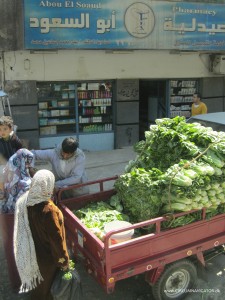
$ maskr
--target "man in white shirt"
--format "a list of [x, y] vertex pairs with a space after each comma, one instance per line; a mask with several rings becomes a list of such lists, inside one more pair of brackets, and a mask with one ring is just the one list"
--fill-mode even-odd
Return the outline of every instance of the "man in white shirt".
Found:
[[[78, 147], [79, 144], [77, 140], [71, 137], [64, 139], [62, 143], [58, 145], [55, 149], [39, 150], [33, 150], [31, 151], [34, 155], [35, 160], [40, 160], [50, 162], [52, 166], [52, 171], [55, 176], [55, 190], [57, 191], [61, 188], [67, 187], [73, 185], [87, 182], [87, 178], [85, 170], [85, 157], [84, 152], [80, 149]], [[64, 193], [62, 199], [75, 197], [82, 194], [89, 193], [87, 188], [77, 188], [62, 192]]]

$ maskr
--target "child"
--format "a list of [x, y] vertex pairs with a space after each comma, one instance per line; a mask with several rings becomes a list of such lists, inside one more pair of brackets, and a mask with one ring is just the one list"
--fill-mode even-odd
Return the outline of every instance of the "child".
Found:
[[2, 165], [2, 158], [3, 160], [4, 165], [8, 160], [14, 153], [21, 148], [22, 148], [22, 143], [13, 130], [13, 121], [11, 117], [9, 116], [2, 116], [0, 119], [0, 146], [1, 162]]
[[11, 117], [9, 116], [4, 116], [0, 117], [0, 201], [3, 197], [3, 169], [11, 156], [16, 153], [16, 151], [22, 148], [22, 144], [20, 140], [14, 132], [13, 129], [13, 121]]

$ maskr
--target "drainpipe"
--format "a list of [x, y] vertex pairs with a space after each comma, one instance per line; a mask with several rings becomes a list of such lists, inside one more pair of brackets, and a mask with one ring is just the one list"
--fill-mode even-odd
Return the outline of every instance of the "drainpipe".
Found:
[[225, 77], [223, 77], [223, 83], [224, 81], [223, 86], [223, 111], [225, 111]]
[[4, 90], [5, 80], [5, 66], [4, 57], [4, 53], [2, 50], [0, 53], [0, 89]]

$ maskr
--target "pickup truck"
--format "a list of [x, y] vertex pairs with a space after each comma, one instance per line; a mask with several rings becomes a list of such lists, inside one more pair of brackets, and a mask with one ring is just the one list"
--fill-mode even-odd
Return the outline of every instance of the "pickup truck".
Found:
[[[134, 224], [125, 228], [108, 232], [103, 242], [77, 218], [73, 211], [79, 209], [92, 202], [101, 201], [107, 201], [110, 197], [116, 193], [114, 189], [104, 190], [104, 184], [110, 180], [116, 180], [117, 177], [112, 177], [86, 183], [90, 185], [99, 184], [99, 191], [73, 199], [69, 199], [61, 201], [59, 196], [59, 206], [63, 213], [66, 231], [68, 246], [73, 253], [75, 257], [81, 254], [83, 255], [86, 267], [88, 273], [93, 275], [96, 280], [107, 293], [113, 293], [117, 281], [140, 274], [145, 272], [145, 279], [152, 288], [153, 293], [155, 300], [181, 299], [194, 287], [197, 279], [198, 271], [200, 275], [205, 264], [205, 255], [212, 251], [223, 251], [223, 245], [225, 242], [225, 214], [219, 214], [209, 219], [206, 218], [206, 209], [201, 209], [201, 219], [190, 224], [176, 228], [164, 229], [162, 227], [163, 222], [168, 221], [167, 217], [162, 216], [157, 218]], [[135, 236], [130, 240], [115, 244], [109, 244], [110, 237], [114, 234], [132, 229], [136, 229], [145, 228], [150, 225], [155, 225], [155, 232], [136, 237]], [[177, 213], [172, 216], [174, 219], [187, 214], [196, 212], [194, 210], [187, 212]]]
[[[110, 181], [115, 181], [117, 176], [111, 177], [89, 182], [85, 184], [90, 186], [95, 185], [98, 187], [95, 192], [72, 199], [61, 200], [61, 194], [64, 189], [59, 192], [58, 197], [58, 204], [64, 215], [67, 238], [68, 245], [75, 257], [81, 253], [83, 255], [86, 267], [88, 273], [92, 274], [96, 280], [108, 294], [113, 292], [117, 282], [126, 278], [143, 273], [145, 274], [145, 279], [151, 287], [155, 300], [183, 299], [186, 296], [187, 292], [194, 288], [198, 276], [203, 275], [207, 255], [216, 251], [224, 252], [225, 236], [225, 213], [221, 213], [207, 219], [206, 208], [199, 210], [201, 218], [189, 224], [174, 228], [166, 228], [162, 225], [170, 218], [175, 219], [185, 215], [192, 214], [198, 210], [194, 210], [162, 216], [156, 218], [133, 224], [129, 226], [106, 233], [104, 240], [100, 240], [91, 230], [90, 231], [73, 212], [92, 202], [107, 201], [117, 192], [114, 188], [105, 189], [105, 185]], [[209, 126], [218, 131], [225, 129], [225, 112], [223, 113], [215, 113], [192, 117], [186, 122], [199, 122], [204, 125]], [[110, 239], [113, 234], [119, 233], [134, 229], [134, 231], [154, 225], [155, 231], [141, 235], [134, 235], [132, 239], [115, 244], [110, 244]], [[74, 186], [66, 188], [67, 189], [74, 188]], [[77, 185], [78, 188], [82, 185]]]

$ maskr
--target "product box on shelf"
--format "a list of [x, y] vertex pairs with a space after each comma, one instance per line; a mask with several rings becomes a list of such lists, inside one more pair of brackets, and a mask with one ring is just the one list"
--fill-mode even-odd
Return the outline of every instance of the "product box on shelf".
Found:
[[65, 107], [69, 106], [69, 101], [58, 101], [58, 107]]
[[59, 123], [60, 121], [60, 124], [75, 124], [75, 119], [69, 119], [65, 118], [67, 119], [60, 119]]
[[48, 102], [39, 102], [39, 109], [47, 109], [48, 107]]
[[60, 116], [68, 116], [69, 114], [69, 110], [60, 110], [59, 113], [60, 111]]
[[62, 99], [68, 99], [68, 93], [63, 92], [62, 95]]
[[55, 125], [59, 124], [59, 119], [48, 119], [48, 125], [54, 125], [57, 124]]
[[42, 135], [46, 135], [50, 134], [50, 130], [49, 127], [41, 127], [40, 130], [40, 134]]
[[60, 91], [61, 90], [61, 86], [59, 84], [55, 84], [54, 87], [55, 92], [56, 91]]
[[69, 84], [69, 90], [75, 90], [75, 84]]
[[40, 134], [43, 135], [47, 135], [56, 134], [56, 126], [49, 126], [45, 127], [41, 127], [40, 130]]
[[39, 125], [41, 126], [49, 124], [48, 123], [48, 119], [46, 118], [40, 118], [39, 121]]
[[75, 98], [75, 92], [71, 91], [70, 93], [69, 91], [69, 97], [70, 99]]
[[51, 115], [52, 117], [57, 116], [61, 115], [60, 114], [60, 111], [58, 110], [51, 110]]
[[52, 100], [51, 103], [52, 107], [57, 107], [58, 105], [58, 104], [57, 100]]
[[38, 116], [39, 118], [43, 116], [42, 111], [40, 110], [38, 110]]
[[57, 133], [57, 129], [56, 126], [50, 126], [50, 131], [51, 133], [49, 134], [56, 134]]
[[49, 116], [49, 112], [47, 110], [43, 110], [42, 113], [42, 117], [48, 117]]

